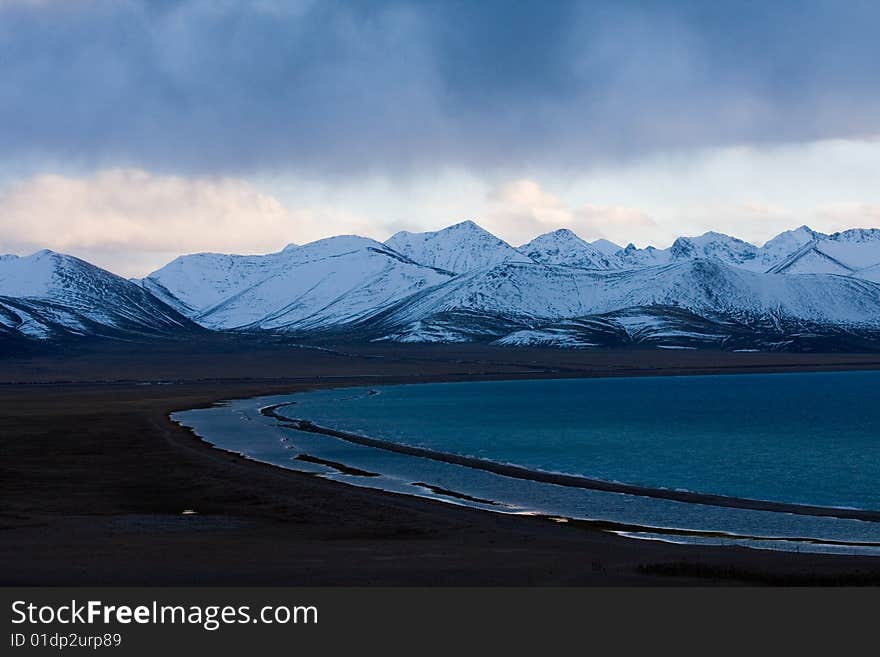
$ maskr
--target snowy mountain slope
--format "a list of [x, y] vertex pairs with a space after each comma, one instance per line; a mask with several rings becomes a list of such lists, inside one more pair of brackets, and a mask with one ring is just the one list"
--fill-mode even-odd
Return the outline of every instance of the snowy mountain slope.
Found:
[[[761, 248], [716, 232], [678, 240], [668, 249], [628, 247], [608, 256], [567, 229], [542, 235], [517, 250], [469, 221], [433, 233], [398, 233], [383, 244], [355, 236], [340, 236], [262, 256], [202, 254], [181, 257], [139, 281], [144, 288], [185, 315], [211, 329], [325, 331], [378, 314], [415, 291], [443, 283], [461, 271], [459, 278], [506, 263], [562, 266], [585, 269], [638, 271], [646, 268], [710, 258], [746, 270], [852, 274], [854, 270], [834, 265], [832, 257], [816, 252], [817, 264], [800, 252], [827, 237], [804, 227], [779, 235]], [[872, 240], [872, 234], [844, 235], [841, 248], [854, 249]], [[385, 259], [372, 257], [360, 263], [354, 253], [379, 255], [385, 250]], [[435, 337], [450, 332], [449, 322], [433, 329]], [[366, 266], [364, 279], [351, 276], [351, 270]], [[599, 239], [596, 243], [607, 251], [616, 245]], [[559, 274], [547, 271], [550, 281]], [[536, 294], [541, 297], [540, 285], [535, 284]], [[870, 271], [864, 278], [872, 280]]]
[[[667, 264], [671, 262], [706, 258], [715, 259], [730, 265], [751, 271], [782, 273], [785, 263], [794, 258], [795, 254], [811, 245], [816, 246], [830, 237], [804, 226], [781, 233], [760, 247], [731, 236], [712, 231], [693, 237], [678, 237], [669, 249], [658, 249], [651, 247], [639, 249], [631, 245], [616, 254], [626, 268], [630, 269]], [[844, 273], [843, 271], [817, 265], [816, 270], [812, 269], [805, 264], [801, 269], [785, 270], [789, 273]]]
[[819, 242], [818, 247], [822, 252], [847, 266], [855, 271], [880, 264], [880, 229], [853, 229], [836, 233]]
[[230, 297], [196, 316], [197, 321], [212, 329], [285, 330], [323, 330], [336, 325], [358, 321], [419, 290], [448, 281], [453, 277], [447, 272], [420, 265], [380, 243], [369, 239], [353, 236], [340, 236], [307, 244], [285, 254], [282, 262], [273, 264], [270, 275], [257, 283], [241, 289]]
[[860, 270], [852, 274], [856, 277], [877, 283], [880, 283], [880, 263]]
[[820, 247], [821, 242], [811, 242], [772, 267], [768, 272], [775, 274], [836, 274], [846, 276], [853, 274], [854, 270], [846, 264], [824, 252]]
[[804, 321], [835, 326], [880, 327], [880, 286], [867, 281], [835, 276], [774, 276], [740, 270], [715, 260], [694, 260], [653, 268], [622, 272], [599, 272], [562, 267], [506, 263], [491, 269], [460, 277], [405, 300], [377, 318], [382, 327], [392, 328], [395, 336], [413, 335], [432, 325], [436, 317], [453, 312], [497, 317], [501, 323], [520, 322], [526, 328], [561, 320], [619, 311], [624, 309], [663, 306], [679, 308], [701, 316], [722, 317], [738, 322], [764, 320], [771, 323]]
[[791, 349], [880, 348], [880, 229], [854, 229], [826, 236], [804, 226], [778, 235], [761, 247], [716, 232], [678, 239], [667, 249], [626, 247], [608, 255], [617, 246], [602, 240], [589, 244], [567, 229], [541, 235], [517, 250], [468, 221], [434, 233], [398, 233], [384, 244], [354, 235], [337, 236], [261, 256], [212, 254], [184, 255], [139, 281], [127, 281], [75, 258], [45, 250], [27, 257], [0, 256], [0, 341], [43, 340], [72, 335], [123, 337], [134, 335], [167, 335], [200, 330], [193, 322], [212, 330], [265, 331], [318, 340], [383, 340], [413, 342], [471, 341], [569, 346], [647, 345], [668, 348]]
[[774, 273], [831, 273], [861, 277], [859, 272], [867, 270], [870, 281], [870, 268], [880, 264], [880, 229], [852, 229], [827, 236], [817, 234], [816, 238], [788, 256], [770, 270]]
[[29, 256], [0, 259], [0, 324], [7, 330], [29, 338], [46, 339], [74, 335], [121, 337], [136, 335], [167, 335], [200, 330], [198, 326], [136, 284], [74, 257], [45, 250]]
[[674, 307], [654, 306], [621, 310], [616, 312], [551, 323], [536, 328], [514, 331], [495, 341], [495, 344], [515, 346], [546, 346], [568, 348], [604, 348], [636, 345], [665, 349], [722, 349], [732, 351], [876, 351], [880, 348], [880, 330], [871, 328], [854, 329], [802, 322], [788, 322], [784, 320], [740, 322], [721, 317], [706, 317]]
[[439, 231], [419, 233], [403, 231], [397, 233], [387, 240], [385, 244], [403, 255], [420, 264], [460, 274], [506, 262], [532, 262], [529, 258], [471, 221], [464, 221]]
[[490, 312], [483, 312], [472, 310], [450, 310], [435, 313], [424, 319], [415, 321], [388, 331], [387, 311], [352, 329], [366, 339], [380, 342], [433, 343], [490, 342], [499, 336], [531, 326], [521, 318], [501, 316]]
[[[12, 298], [0, 297], [0, 325], [4, 330], [4, 335], [13, 335], [38, 339], [47, 339], [52, 338], [54, 322], [39, 317], [39, 311], [35, 313], [30, 311], [28, 303]], [[68, 331], [74, 325], [82, 331], [82, 323], [75, 319], [67, 322]]]
[[275, 274], [298, 247], [291, 245], [280, 252], [266, 255], [239, 255], [204, 253], [181, 256], [137, 282], [156, 296], [186, 315], [193, 318], [241, 291]]
[[760, 271], [767, 271], [776, 266], [811, 243], [824, 239], [827, 235], [815, 231], [805, 225], [792, 230], [783, 232], [766, 242], [760, 249], [759, 258], [761, 265]]
[[530, 242], [521, 246], [517, 250], [531, 260], [540, 264], [562, 265], [592, 269], [613, 269], [620, 268], [620, 261], [613, 255], [606, 255], [568, 229], [561, 229], [539, 236]]
[[545, 325], [537, 329], [522, 330], [511, 333], [495, 342], [504, 345], [537, 345], [584, 348], [589, 347], [609, 347], [640, 344], [673, 348], [721, 347], [733, 340], [752, 333], [746, 326], [718, 319], [709, 319], [675, 307], [653, 306], [641, 308], [631, 308], [613, 312], [560, 321]]
[[759, 248], [754, 245], [720, 233], [711, 231], [696, 237], [679, 237], [668, 250], [672, 261], [691, 260], [705, 258], [715, 259], [727, 264], [751, 270], [760, 269]]
[[622, 249], [622, 247], [606, 239], [598, 239], [590, 243], [592, 247], [601, 253], [606, 256], [610, 256], [614, 255]]
[[814, 238], [811, 230], [805, 228], [781, 234], [761, 247], [721, 233], [711, 231], [698, 236], [677, 238], [668, 249], [657, 249], [650, 246], [644, 249], [638, 249], [632, 245], [617, 254], [623, 262], [625, 267], [630, 269], [667, 264], [673, 262], [698, 259], [716, 259], [726, 264], [751, 271], [767, 271], [780, 260], [789, 256]]
[[615, 254], [624, 269], [639, 269], [664, 265], [668, 264], [672, 261], [672, 256], [669, 249], [658, 249], [652, 246], [641, 248], [636, 247], [634, 244], [630, 243], [623, 249]]
[[30, 339], [23, 333], [17, 330], [18, 318], [16, 314], [0, 302], [0, 357], [11, 355], [13, 356], [25, 354], [43, 342], [41, 341]]
[[668, 249], [658, 249], [652, 246], [640, 249], [631, 244], [616, 254], [625, 269], [636, 269], [668, 264], [673, 262], [708, 258], [718, 260], [726, 264], [752, 270], [767, 269], [762, 264], [759, 247], [731, 236], [711, 231], [698, 236], [677, 238]]

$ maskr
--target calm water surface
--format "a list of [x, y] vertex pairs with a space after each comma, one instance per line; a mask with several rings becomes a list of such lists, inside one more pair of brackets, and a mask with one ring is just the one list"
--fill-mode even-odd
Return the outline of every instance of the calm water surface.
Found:
[[[880, 543], [880, 523], [723, 508], [578, 489], [508, 478], [479, 470], [347, 443], [340, 439], [283, 428], [258, 412], [262, 406], [290, 402], [278, 411], [285, 416], [382, 439], [541, 470], [649, 486], [783, 502], [880, 510], [880, 372], [850, 372], [424, 384], [329, 390], [236, 401], [220, 407], [178, 413], [173, 417], [216, 445], [258, 459], [359, 484], [425, 495], [462, 503], [463, 499], [436, 493], [418, 483], [497, 503], [472, 505], [514, 512], [538, 512], [571, 517], [730, 533], [732, 538], [698, 540], [745, 542], [754, 546], [793, 549], [784, 538], [814, 538], [829, 544], [796, 547], [827, 551], [875, 551], [875, 546], [832, 546], [831, 541]], [[351, 476], [332, 467], [295, 459], [300, 453], [381, 475], [376, 477]]]

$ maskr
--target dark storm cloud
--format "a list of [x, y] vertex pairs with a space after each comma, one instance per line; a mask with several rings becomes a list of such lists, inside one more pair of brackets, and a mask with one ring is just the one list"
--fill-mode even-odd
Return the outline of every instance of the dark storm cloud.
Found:
[[198, 173], [238, 173], [280, 168], [321, 176], [411, 171], [446, 165], [470, 167], [580, 166], [669, 148], [875, 135], [880, 131], [880, 85], [878, 81], [880, 6], [877, 2], [566, 2], [471, 1], [401, 2], [21, 2], [0, 0], [0, 160], [73, 162], [85, 166], [137, 166]]

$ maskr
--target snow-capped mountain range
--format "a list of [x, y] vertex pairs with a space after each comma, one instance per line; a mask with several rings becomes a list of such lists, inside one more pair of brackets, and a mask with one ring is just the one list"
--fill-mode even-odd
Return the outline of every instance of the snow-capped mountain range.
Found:
[[678, 238], [668, 249], [621, 247], [606, 240], [588, 242], [566, 229], [550, 232], [516, 248], [467, 220], [436, 232], [395, 234], [384, 243], [357, 236], [332, 237], [266, 255], [195, 254], [182, 256], [142, 279], [128, 281], [71, 256], [44, 251], [26, 257], [0, 256], [0, 338], [43, 340], [74, 336], [129, 337], [176, 334], [204, 330], [283, 334], [305, 341], [487, 342], [501, 344], [594, 347], [634, 344], [671, 348], [780, 349], [880, 349], [880, 229], [854, 229], [828, 235], [803, 227], [782, 233], [760, 247], [720, 233]]
[[197, 324], [161, 301], [141, 286], [72, 256], [43, 250], [26, 257], [0, 256], [0, 337], [44, 340], [70, 336], [119, 338], [124, 339], [195, 332], [202, 330]]

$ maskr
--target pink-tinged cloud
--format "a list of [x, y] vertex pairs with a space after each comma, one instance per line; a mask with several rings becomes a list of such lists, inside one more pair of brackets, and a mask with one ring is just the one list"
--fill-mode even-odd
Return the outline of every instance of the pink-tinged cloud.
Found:
[[41, 175], [15, 183], [0, 193], [0, 252], [25, 253], [44, 248], [77, 254], [123, 275], [140, 275], [182, 253], [205, 251], [256, 253], [275, 251], [292, 242], [303, 242], [366, 225], [360, 218], [327, 208], [290, 209], [245, 181], [229, 178], [192, 178], [156, 175], [140, 170], [119, 169], [100, 172], [93, 176], [80, 178], [57, 175]]
[[517, 243], [527, 242], [538, 234], [562, 228], [568, 228], [587, 240], [603, 238], [625, 244], [635, 239], [640, 242], [665, 241], [669, 239], [669, 233], [644, 211], [637, 208], [594, 205], [570, 206], [557, 196], [545, 190], [535, 180], [521, 179], [500, 185], [488, 194], [489, 204], [485, 222], [487, 228]]

